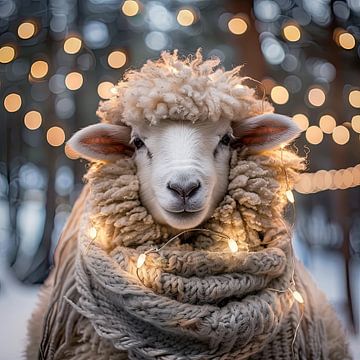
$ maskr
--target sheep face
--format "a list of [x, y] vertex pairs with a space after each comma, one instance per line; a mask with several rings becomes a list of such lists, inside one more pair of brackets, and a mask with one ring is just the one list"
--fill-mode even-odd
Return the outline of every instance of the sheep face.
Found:
[[178, 230], [196, 227], [209, 217], [226, 192], [228, 183], [229, 161], [231, 149], [242, 147], [245, 155], [272, 149], [288, 142], [301, 133], [294, 121], [283, 115], [268, 113], [233, 122], [225, 119], [218, 121], [199, 121], [195, 122], [175, 120], [164, 120], [152, 125], [144, 121], [128, 126], [102, 123], [90, 126], [79, 131], [69, 140], [68, 145], [83, 157], [92, 161], [114, 161], [125, 153], [133, 157], [137, 167], [137, 173], [140, 184], [140, 196], [143, 204], [157, 221]]
[[158, 125], [151, 125], [143, 124], [132, 129], [132, 143], [135, 148], [135, 159], [140, 186], [140, 195], [143, 204], [158, 222], [167, 224], [176, 229], [183, 229], [192, 228], [198, 225], [208, 217], [225, 194], [228, 182], [230, 147], [232, 132], [230, 122], [201, 122], [194, 124], [188, 121], [163, 121]]

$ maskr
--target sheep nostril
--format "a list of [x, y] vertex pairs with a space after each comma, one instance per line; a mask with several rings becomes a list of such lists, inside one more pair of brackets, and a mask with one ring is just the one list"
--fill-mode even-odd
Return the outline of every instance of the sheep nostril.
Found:
[[195, 181], [197, 182], [192, 182], [188, 184], [187, 185], [185, 190], [186, 192], [185, 197], [190, 197], [194, 195], [196, 195], [195, 194], [201, 186], [200, 181]]
[[190, 182], [182, 183], [170, 182], [167, 184], [167, 188], [174, 193], [174, 195], [181, 197], [184, 199], [195, 195], [199, 188], [200, 190], [201, 185], [200, 181], [188, 181]]

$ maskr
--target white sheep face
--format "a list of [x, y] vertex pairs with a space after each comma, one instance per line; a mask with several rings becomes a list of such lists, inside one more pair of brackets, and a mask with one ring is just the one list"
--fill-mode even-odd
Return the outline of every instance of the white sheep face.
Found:
[[205, 122], [193, 124], [188, 121], [164, 121], [157, 125], [150, 126], [146, 124], [132, 129], [132, 142], [135, 147], [135, 159], [140, 186], [140, 194], [143, 205], [147, 208], [157, 222], [167, 224], [176, 229], [186, 229], [196, 227], [210, 216], [216, 206], [223, 197], [227, 189], [228, 179], [230, 148], [230, 142], [232, 130], [229, 122]]
[[215, 122], [207, 121], [192, 123], [188, 121], [170, 120], [163, 120], [156, 125], [150, 125], [144, 121], [140, 125], [126, 126], [122, 125], [100, 124], [92, 125], [79, 131], [69, 140], [68, 145], [83, 157], [92, 161], [114, 161], [125, 153], [134, 157], [137, 167], [137, 173], [140, 183], [140, 196], [143, 204], [157, 221], [178, 230], [196, 227], [209, 217], [226, 192], [228, 181], [230, 146], [244, 147], [249, 154], [275, 148], [295, 138], [300, 132], [295, 122], [283, 115], [268, 113], [230, 123], [225, 119]]

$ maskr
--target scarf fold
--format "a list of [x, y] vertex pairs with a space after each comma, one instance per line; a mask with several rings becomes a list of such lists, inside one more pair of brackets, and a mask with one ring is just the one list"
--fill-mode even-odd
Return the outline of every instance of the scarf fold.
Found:
[[[343, 359], [349, 358], [343, 336], [330, 340], [322, 314], [328, 306], [311, 281], [298, 275], [304, 271], [293, 257], [290, 234], [282, 218], [283, 209], [286, 204], [285, 192], [294, 180], [297, 172], [303, 167], [301, 160], [289, 151], [273, 151], [270, 157], [263, 155], [251, 156], [244, 160], [235, 150], [231, 157], [228, 192], [210, 219], [197, 231], [182, 235], [169, 242], [174, 233], [165, 226], [156, 223], [139, 201], [139, 185], [133, 160], [125, 158], [114, 163], [94, 164], [87, 174], [89, 193], [82, 207], [82, 219], [78, 226], [76, 258], [68, 269], [66, 287], [59, 282], [54, 285], [59, 311], [49, 310], [47, 319], [54, 324], [60, 319], [63, 325], [49, 330], [49, 334], [44, 358], [57, 360], [92, 359], [159, 359], [163, 360], [188, 359], [330, 359], [335, 352]], [[305, 303], [300, 304], [294, 300], [293, 292], [295, 288], [303, 296]], [[239, 250], [232, 253], [227, 243], [228, 237], [235, 241]], [[145, 263], [138, 269], [137, 262], [140, 255], [146, 253]], [[339, 324], [330, 310], [327, 317], [333, 323]], [[68, 258], [59, 259], [58, 268]], [[154, 252], [154, 247], [162, 248]]]

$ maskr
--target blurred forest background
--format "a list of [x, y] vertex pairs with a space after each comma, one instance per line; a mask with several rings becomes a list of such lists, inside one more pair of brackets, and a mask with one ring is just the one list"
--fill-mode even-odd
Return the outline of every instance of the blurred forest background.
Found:
[[82, 179], [87, 162], [78, 160], [66, 147], [66, 141], [77, 129], [98, 121], [95, 114], [99, 100], [111, 97], [113, 85], [120, 79], [126, 69], [140, 67], [148, 58], [157, 58], [163, 49], [178, 49], [183, 56], [193, 53], [201, 46], [205, 57], [218, 56], [227, 69], [244, 63], [243, 73], [259, 81], [249, 81], [260, 97], [264, 94], [274, 103], [277, 112], [292, 116], [304, 132], [295, 144], [299, 154], [307, 157], [308, 168], [289, 197], [289, 202], [295, 201], [296, 215], [289, 210], [289, 220], [295, 223], [294, 248], [336, 308], [354, 341], [354, 352], [360, 353], [359, 337], [360, 271], [360, 19], [360, 0], [225, 0], [221, 1], [201, 0], [142, 0], [0, 0], [0, 314], [4, 325], [0, 330], [0, 359], [17, 359], [12, 349], [22, 344], [8, 342], [9, 336], [23, 338], [26, 320], [34, 304], [38, 287], [48, 275], [57, 241], [75, 200], [83, 185]]

